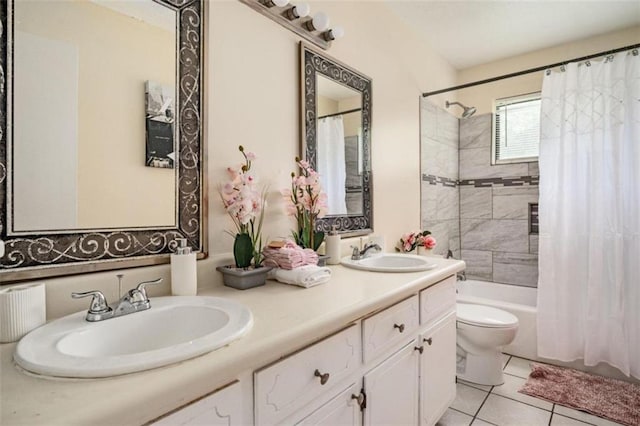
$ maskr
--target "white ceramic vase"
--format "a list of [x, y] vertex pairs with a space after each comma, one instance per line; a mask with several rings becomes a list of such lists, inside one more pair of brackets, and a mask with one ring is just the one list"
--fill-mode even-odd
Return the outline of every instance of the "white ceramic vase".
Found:
[[433, 249], [429, 249], [423, 246], [418, 246], [417, 249], [417, 254], [423, 256], [432, 256], [433, 254]]

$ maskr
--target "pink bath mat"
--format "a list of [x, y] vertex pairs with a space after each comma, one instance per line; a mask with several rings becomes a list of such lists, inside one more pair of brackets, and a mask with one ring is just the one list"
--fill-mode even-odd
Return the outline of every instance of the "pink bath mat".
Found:
[[623, 381], [594, 375], [571, 369], [543, 364], [532, 363], [532, 370], [526, 383], [519, 392], [565, 406], [590, 413], [602, 417], [630, 426], [640, 426], [640, 386]]

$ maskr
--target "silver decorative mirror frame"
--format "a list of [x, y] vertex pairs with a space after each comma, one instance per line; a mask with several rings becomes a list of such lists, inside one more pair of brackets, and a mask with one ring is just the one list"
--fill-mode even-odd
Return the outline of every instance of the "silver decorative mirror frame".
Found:
[[362, 94], [362, 115], [363, 171], [362, 175], [363, 185], [363, 205], [362, 214], [356, 215], [340, 215], [326, 216], [317, 220], [317, 227], [326, 233], [331, 230], [333, 226], [344, 236], [353, 236], [369, 234], [373, 231], [372, 196], [371, 141], [372, 80], [363, 74], [302, 42], [300, 46], [301, 72], [301, 109], [302, 151], [303, 155], [313, 168], [317, 170], [317, 90], [316, 75], [320, 74], [329, 79], [346, 86]]
[[8, 35], [8, 19], [13, 19], [13, 0], [0, 0], [0, 240], [4, 242], [5, 254], [0, 259], [0, 285], [22, 280], [139, 266], [167, 263], [171, 252], [176, 249], [176, 238], [186, 238], [200, 259], [206, 257], [206, 242], [205, 151], [203, 122], [203, 48], [205, 0], [153, 0], [176, 11], [178, 22], [178, 86], [177, 103], [179, 152], [176, 197], [176, 227], [55, 231], [55, 233], [13, 233], [7, 226], [7, 220], [11, 210], [11, 202], [8, 198], [8, 155], [10, 141], [6, 140], [7, 132], [8, 103], [13, 99], [7, 92], [6, 78], [11, 78], [10, 59], [13, 47]]

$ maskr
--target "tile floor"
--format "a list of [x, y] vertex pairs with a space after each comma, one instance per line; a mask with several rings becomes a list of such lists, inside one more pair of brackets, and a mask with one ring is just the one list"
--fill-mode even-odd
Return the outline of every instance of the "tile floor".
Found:
[[436, 426], [479, 426], [486, 425], [509, 426], [583, 426], [587, 425], [606, 426], [614, 426], [618, 423], [522, 394], [517, 392], [526, 381], [530, 371], [529, 360], [507, 355], [504, 355], [504, 362], [505, 384], [498, 386], [486, 386], [469, 383], [459, 380], [457, 384], [457, 395], [455, 400]]

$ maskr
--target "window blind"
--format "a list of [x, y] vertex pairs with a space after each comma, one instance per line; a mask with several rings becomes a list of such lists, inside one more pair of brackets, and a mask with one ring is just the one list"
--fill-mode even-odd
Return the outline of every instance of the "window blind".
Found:
[[496, 100], [495, 115], [495, 126], [494, 139], [495, 147], [495, 163], [506, 162], [514, 162], [518, 160], [527, 161], [533, 161], [538, 158], [540, 131], [540, 108], [541, 104], [540, 93]]

